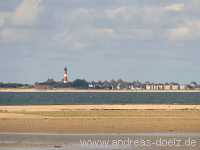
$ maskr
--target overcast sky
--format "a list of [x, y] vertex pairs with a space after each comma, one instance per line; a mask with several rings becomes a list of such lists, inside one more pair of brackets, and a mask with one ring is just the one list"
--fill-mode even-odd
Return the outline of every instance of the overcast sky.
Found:
[[71, 81], [77, 78], [84, 78], [88, 80], [95, 80], [116, 79], [121, 78], [127, 80], [156, 81], [160, 82], [177, 81], [183, 83], [189, 82], [193, 80], [199, 82], [200, 76], [200, 0], [93, 0], [1, 0], [0, 5], [0, 82], [16, 82], [33, 83], [37, 81], [43, 81], [49, 78], [53, 78], [56, 80], [61, 80], [63, 76], [63, 69], [65, 65], [68, 67]]

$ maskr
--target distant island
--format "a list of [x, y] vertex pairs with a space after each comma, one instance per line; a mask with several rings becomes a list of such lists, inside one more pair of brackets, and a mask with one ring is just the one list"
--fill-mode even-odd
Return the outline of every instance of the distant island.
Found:
[[133, 81], [131, 82], [122, 80], [122, 79], [117, 80], [113, 80], [107, 81], [109, 80], [103, 81], [87, 81], [84, 79], [77, 79], [73, 81], [69, 81], [65, 82], [61, 81], [56, 81], [53, 79], [48, 79], [47, 81], [41, 82], [37, 82], [34, 84], [11, 83], [6, 83], [0, 82], [0, 89], [27, 89], [48, 90], [64, 89], [73, 90], [101, 90], [117, 90], [121, 91], [128, 90], [132, 91], [136, 90], [155, 91], [165, 91], [192, 90], [200, 90], [200, 84], [196, 83], [197, 82], [192, 82], [188, 84], [181, 84], [173, 82], [167, 83], [161, 83], [145, 82], [143, 83], [139, 81]]
[[196, 90], [200, 91], [200, 86], [197, 82], [193, 81], [191, 83], [185, 84], [180, 84], [176, 82], [164, 83], [157, 83], [148, 81], [143, 83], [143, 82], [136, 80], [138, 81], [127, 81], [120, 79], [107, 81], [109, 80], [101, 81], [88, 81], [84, 79], [77, 79], [73, 81], [69, 81], [68, 70], [66, 66], [64, 69], [63, 80], [62, 78], [59, 82], [51, 78], [46, 81], [42, 82], [37, 82], [33, 84], [12, 83], [8, 83], [0, 82], [0, 88], [2, 92], [4, 88], [5, 89], [21, 89], [51, 90], [72, 90], [70, 91], [78, 90], [87, 90], [108, 91], [112, 90], [119, 91], [179, 91]]

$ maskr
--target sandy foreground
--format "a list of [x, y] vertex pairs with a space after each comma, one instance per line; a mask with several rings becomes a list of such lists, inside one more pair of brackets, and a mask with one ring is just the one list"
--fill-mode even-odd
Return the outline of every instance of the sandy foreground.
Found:
[[58, 133], [125, 133], [148, 132], [193, 132], [197, 133], [200, 132], [200, 105], [43, 105], [41, 106], [0, 106], [0, 132], [35, 132]]

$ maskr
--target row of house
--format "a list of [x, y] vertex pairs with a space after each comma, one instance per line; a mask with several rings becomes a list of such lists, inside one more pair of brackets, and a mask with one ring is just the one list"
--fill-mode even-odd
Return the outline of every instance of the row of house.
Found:
[[165, 84], [145, 84], [145, 89], [148, 90], [185, 90], [188, 88], [184, 85], [181, 85], [177, 83], [167, 84], [169, 83]]
[[89, 88], [99, 89], [103, 89], [120, 90], [126, 89], [135, 90], [182, 90], [193, 89], [197, 89], [198, 87], [198, 86], [193, 84], [189, 84], [185, 85], [177, 83], [146, 83], [136, 82], [132, 83], [128, 82], [113, 82], [105, 81], [103, 82], [90, 82], [89, 84]]

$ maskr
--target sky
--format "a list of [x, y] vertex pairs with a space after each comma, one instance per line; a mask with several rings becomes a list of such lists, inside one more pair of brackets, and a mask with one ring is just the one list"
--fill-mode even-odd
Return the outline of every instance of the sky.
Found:
[[187, 83], [191, 81], [200, 81], [200, 1], [198, 0], [129, 0], [1, 0], [0, 5], [0, 82], [12, 82], [33, 83], [39, 81], [44, 81], [51, 77], [58, 81], [63, 78], [64, 66], [68, 67], [70, 81], [80, 77], [89, 80], [102, 80], [121, 79], [132, 81], [136, 80], [158, 82], [165, 82], [176, 81], [182, 83]]

